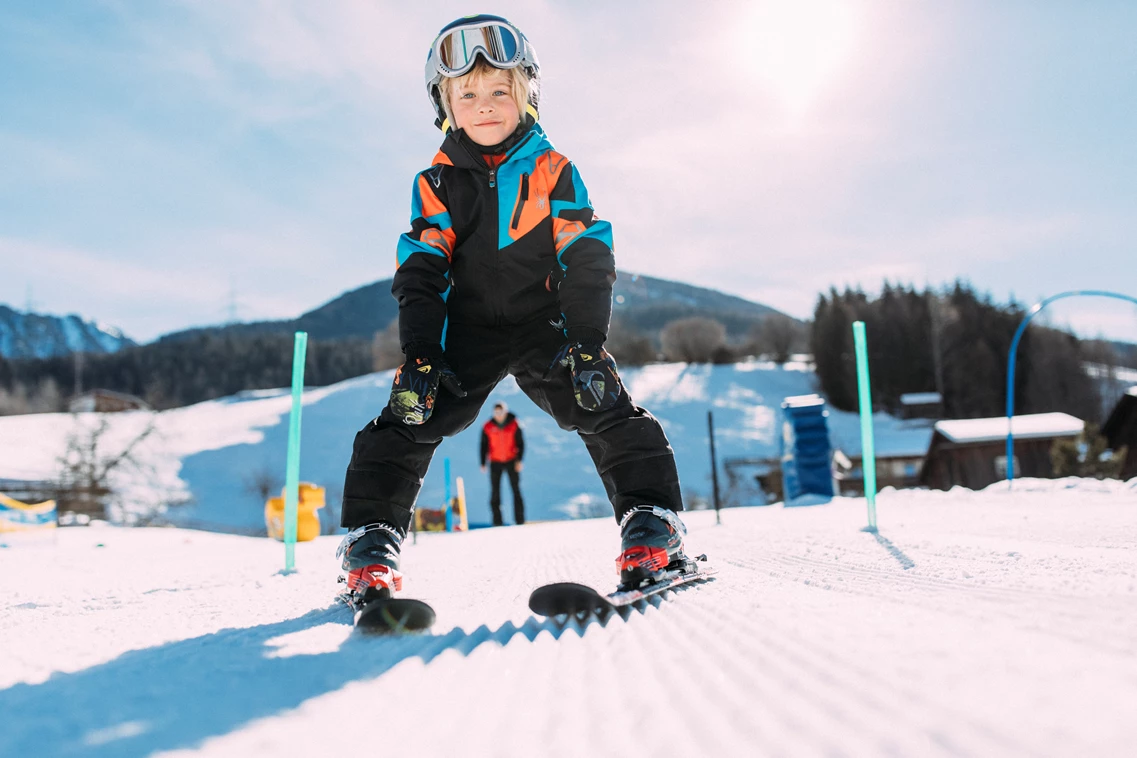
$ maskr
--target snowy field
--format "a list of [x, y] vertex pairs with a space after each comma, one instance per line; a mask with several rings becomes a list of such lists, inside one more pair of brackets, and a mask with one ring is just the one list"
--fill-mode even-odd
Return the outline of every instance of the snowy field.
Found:
[[0, 714], [0, 755], [417, 756], [1133, 756], [1137, 732], [1137, 483], [1019, 480], [1012, 491], [884, 492], [879, 500], [880, 535], [866, 534], [863, 500], [838, 500], [826, 506], [726, 509], [718, 527], [711, 512], [688, 513], [690, 548], [707, 552], [721, 573], [716, 581], [604, 620], [540, 620], [526, 610], [527, 593], [541, 582], [570, 578], [610, 587], [618, 539], [611, 519], [548, 523], [459, 534], [424, 535], [406, 549], [407, 589], [437, 607], [438, 623], [429, 636], [368, 638], [352, 633], [348, 611], [333, 604], [336, 537], [298, 545], [296, 574], [282, 577], [283, 547], [266, 539], [175, 529], [63, 528], [52, 543], [0, 550]]

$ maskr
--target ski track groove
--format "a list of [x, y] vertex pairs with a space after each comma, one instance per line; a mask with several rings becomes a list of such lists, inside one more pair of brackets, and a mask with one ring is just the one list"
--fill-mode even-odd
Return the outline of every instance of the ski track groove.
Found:
[[[1103, 637], [1102, 626], [1088, 623], [1116, 611], [1117, 600], [1055, 593], [1019, 591], [993, 592], [986, 586], [973, 587], [958, 582], [814, 560], [794, 556], [778, 555], [751, 559], [728, 559], [727, 565], [768, 574], [772, 577], [801, 583], [820, 590], [865, 596], [887, 601], [921, 605], [930, 609], [942, 609], [946, 597], [956, 601], [983, 600], [985, 605], [977, 607], [968, 602], [957, 603], [957, 612], [979, 619], [998, 617], [1020, 624], [1024, 628], [1043, 632], [1096, 649], [1105, 645], [1117, 652], [1133, 653], [1137, 642], [1123, 625], [1115, 624], [1104, 626], [1109, 636]], [[1037, 627], [1041, 620], [1039, 610], [1045, 607], [1050, 611], [1046, 627]], [[1089, 635], [1079, 635], [1068, 632], [1070, 628], [1093, 628]], [[870, 580], [856, 585], [843, 582], [843, 576]], [[802, 574], [802, 565], [816, 570], [810, 574]], [[1056, 607], [1053, 601], [1060, 601], [1063, 607]]]
[[[850, 704], [846, 698], [851, 693], [860, 696], [867, 683], [862, 679], [840, 675], [847, 662], [830, 658], [833, 668], [819, 668], [788, 645], [780, 643], [778, 635], [771, 635], [771, 626], [758, 626], [752, 618], [711, 605], [705, 612], [723, 622], [716, 627], [724, 632], [722, 641], [730, 644], [734, 653], [752, 665], [743, 667], [762, 672], [764, 676], [779, 675], [775, 685], [770, 691], [758, 693], [766, 701], [777, 702], [779, 696], [784, 700], [787, 693], [792, 693], [800, 703], [792, 710], [808, 713], [821, 709], [828, 723], [834, 721], [849, 727], [857, 723], [873, 724], [889, 711], [878, 699], [870, 697], [857, 704]], [[887, 734], [873, 733], [878, 743], [859, 744], [857, 748], [847, 753], [848, 743], [823, 745], [827, 754], [852, 754], [878, 747], [895, 754], [910, 754], [916, 748], [910, 744], [905, 750], [898, 750]], [[811, 723], [805, 726], [811, 730], [823, 728], [823, 724]], [[691, 620], [694, 630], [707, 626]]]
[[[746, 616], [720, 608], [715, 613], [735, 644], [741, 649], [752, 648], [755, 655], [763, 657], [762, 665], [781, 671], [785, 681], [799, 682], [804, 678], [813, 680], [810, 685], [799, 689], [812, 699], [821, 696], [834, 719], [850, 725], [854, 723], [878, 724], [901, 706], [915, 704], [928, 711], [954, 710], [950, 705], [933, 701], [915, 688], [900, 689], [853, 661], [835, 656], [828, 647], [806, 642], [791, 629], [779, 630], [776, 619], [766, 619], [769, 623], [761, 636], [747, 634], [742, 631], [752, 623]], [[845, 701], [852, 694], [865, 712], [846, 719], [839, 704]], [[889, 749], [900, 756], [926, 752], [928, 745], [918, 742]], [[968, 723], [967, 714], [951, 713], [953, 724]], [[877, 737], [885, 745], [893, 740], [886, 732], [878, 732]], [[974, 745], [974, 754], [983, 754], [991, 745]], [[1012, 745], [1000, 745], [1005, 748], [1016, 748]], [[783, 633], [770, 634], [774, 629]]]

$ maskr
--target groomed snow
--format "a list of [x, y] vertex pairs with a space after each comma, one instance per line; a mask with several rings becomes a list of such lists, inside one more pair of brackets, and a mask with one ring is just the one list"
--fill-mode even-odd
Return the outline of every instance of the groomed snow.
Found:
[[459, 534], [424, 535], [404, 553], [408, 592], [434, 604], [440, 614], [433, 634], [399, 639], [365, 638], [351, 633], [347, 611], [333, 605], [335, 537], [298, 545], [296, 575], [282, 576], [283, 547], [266, 539], [171, 529], [59, 529], [54, 543], [0, 550], [0, 714], [0, 756], [92, 755], [323, 756], [361, 755], [470, 756], [876, 756], [1129, 756], [1137, 737], [1137, 483], [1021, 480], [981, 492], [884, 491], [878, 499], [880, 535], [864, 533], [865, 502], [844, 499], [818, 507], [730, 509], [716, 527], [713, 512], [690, 512], [688, 546], [708, 553], [721, 572], [715, 582], [603, 621], [537, 620], [525, 608], [529, 590], [546, 581], [577, 578], [607, 588], [619, 540], [611, 519], [548, 523]]

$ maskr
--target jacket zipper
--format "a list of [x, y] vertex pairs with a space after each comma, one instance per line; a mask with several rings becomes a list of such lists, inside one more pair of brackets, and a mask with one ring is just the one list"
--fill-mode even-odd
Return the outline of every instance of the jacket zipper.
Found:
[[[520, 142], [507, 152], [501, 163], [504, 164], [514, 155], [531, 139], [531, 131]], [[499, 298], [495, 298], [494, 308], [495, 314], [495, 325], [500, 325], [502, 321], [502, 313], [503, 309], [500, 303], [500, 290], [495, 287], [495, 292], [499, 294]], [[498, 165], [488, 168], [488, 186], [492, 189], [496, 189], [496, 178]], [[495, 254], [493, 267], [495, 281], [500, 280], [500, 271], [499, 256]], [[491, 195], [492, 199], [493, 215], [496, 219], [499, 202], [498, 194], [495, 190]], [[481, 163], [481, 157], [468, 147], [464, 145], [467, 151], [474, 159], [476, 165]], [[527, 194], [528, 175], [523, 175], [524, 190]], [[519, 219], [515, 223], [514, 229]]]
[[517, 230], [522, 213], [524, 205], [528, 198], [529, 188], [529, 174], [523, 173], [521, 177], [521, 181], [520, 200], [516, 208], [512, 219], [511, 230]]

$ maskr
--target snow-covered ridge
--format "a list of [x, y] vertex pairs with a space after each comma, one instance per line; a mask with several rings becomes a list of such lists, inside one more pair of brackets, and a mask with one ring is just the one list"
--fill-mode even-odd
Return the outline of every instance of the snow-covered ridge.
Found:
[[0, 304], [0, 356], [7, 358], [49, 358], [76, 352], [101, 353], [112, 353], [135, 344], [117, 328], [96, 322], [86, 321], [74, 314], [63, 317], [21, 312]]

